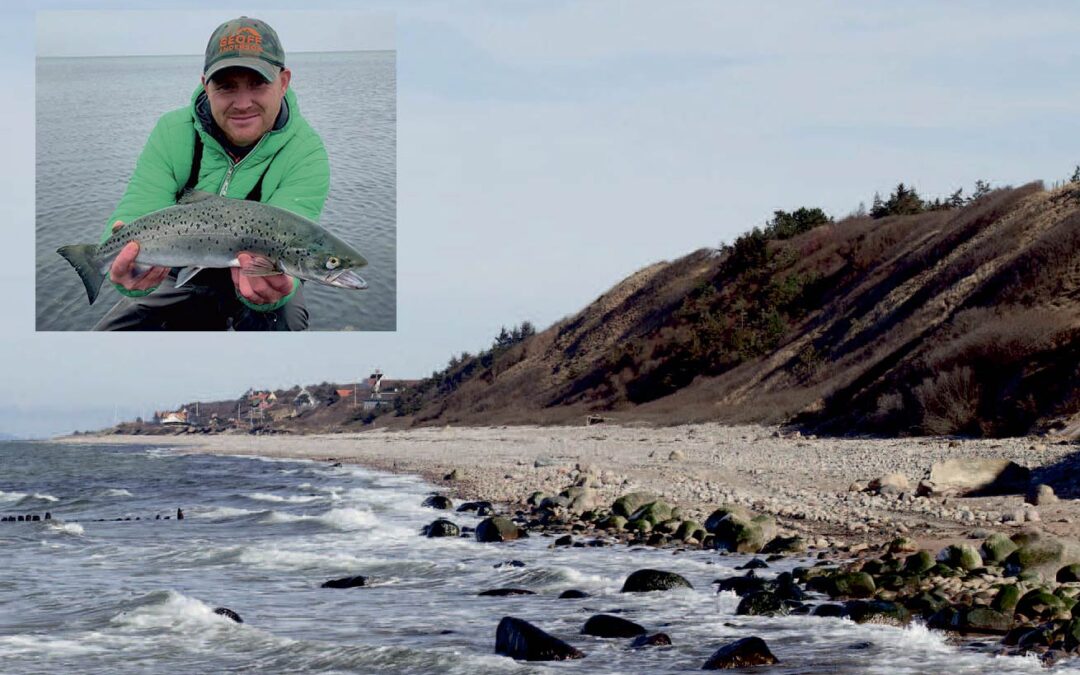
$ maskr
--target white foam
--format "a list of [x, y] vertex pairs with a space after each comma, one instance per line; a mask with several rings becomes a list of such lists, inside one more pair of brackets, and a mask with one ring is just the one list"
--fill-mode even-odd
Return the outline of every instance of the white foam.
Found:
[[0, 501], [7, 502], [15, 502], [20, 500], [28, 496], [26, 493], [12, 492], [7, 492], [0, 490]]
[[85, 531], [82, 525], [78, 523], [73, 523], [61, 522], [53, 520], [46, 521], [50, 529], [60, 533], [74, 535], [83, 535]]
[[192, 509], [187, 512], [188, 517], [214, 519], [232, 518], [259, 512], [242, 508], [228, 507], [215, 507], [204, 511], [200, 511]]
[[143, 598], [144, 604], [130, 611], [123, 612], [113, 617], [109, 622], [114, 626], [139, 630], [156, 629], [167, 629], [182, 632], [201, 632], [210, 627], [219, 627], [225, 624], [236, 624], [225, 617], [215, 614], [211, 606], [175, 591], [169, 591], [153, 593]]
[[110, 488], [105, 493], [106, 496], [123, 497], [131, 497], [134, 495], [126, 489], [120, 488]]
[[27, 654], [46, 654], [52, 657], [65, 657], [104, 653], [110, 651], [107, 647], [100, 645], [94, 645], [82, 640], [76, 640], [56, 638], [41, 634], [17, 634], [15, 635], [0, 636], [0, 656], [8, 657]]
[[269, 548], [245, 547], [237, 558], [238, 562], [263, 568], [289, 571], [313, 569], [329, 569], [347, 571], [354, 571], [363, 565], [384, 562], [380, 559], [362, 558], [342, 553], [292, 550], [274, 547]]
[[245, 495], [247, 498], [255, 500], [279, 503], [307, 503], [321, 499], [323, 498], [318, 495], [279, 495], [268, 493], [255, 492]]
[[352, 508], [332, 509], [320, 515], [295, 515], [272, 510], [262, 522], [267, 523], [288, 523], [306, 521], [316, 522], [333, 528], [342, 530], [371, 529], [380, 523], [378, 517], [371, 512]]
[[39, 493], [35, 492], [32, 497], [35, 499], [40, 500], [51, 502], [59, 501], [59, 498], [51, 495]]

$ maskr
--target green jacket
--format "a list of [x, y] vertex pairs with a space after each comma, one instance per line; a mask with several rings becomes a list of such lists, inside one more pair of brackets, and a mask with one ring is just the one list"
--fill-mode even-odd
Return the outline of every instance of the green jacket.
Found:
[[[247, 155], [234, 165], [222, 146], [201, 124], [195, 110], [195, 103], [204, 88], [200, 84], [194, 92], [189, 106], [168, 112], [159, 119], [137, 161], [134, 172], [118, 205], [106, 224], [102, 242], [110, 236], [112, 223], [118, 220], [128, 223], [146, 214], [176, 204], [176, 195], [186, 184], [192, 168], [195, 130], [200, 134], [204, 147], [199, 174], [195, 189], [238, 199], [245, 198], [263, 174], [261, 201], [286, 209], [317, 222], [329, 191], [329, 162], [323, 143], [313, 128], [303, 119], [293, 89], [288, 89], [285, 97], [289, 112], [287, 121], [281, 129], [269, 131]], [[250, 308], [266, 311], [283, 306], [295, 293], [296, 283], [292, 293], [273, 305], [253, 305], [240, 298]]]

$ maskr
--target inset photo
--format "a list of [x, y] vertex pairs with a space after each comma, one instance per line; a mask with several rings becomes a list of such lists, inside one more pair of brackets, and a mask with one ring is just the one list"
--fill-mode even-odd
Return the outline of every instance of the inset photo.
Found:
[[396, 58], [393, 15], [341, 11], [269, 11], [253, 16], [207, 11], [59, 11], [38, 13], [36, 85], [36, 327], [40, 331], [391, 331], [396, 329]]

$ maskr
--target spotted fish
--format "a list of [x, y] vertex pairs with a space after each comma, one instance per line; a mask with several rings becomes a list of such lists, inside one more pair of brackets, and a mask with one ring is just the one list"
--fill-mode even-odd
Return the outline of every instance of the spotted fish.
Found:
[[79, 244], [60, 247], [57, 252], [73, 266], [82, 279], [90, 304], [94, 302], [116, 256], [129, 241], [137, 241], [140, 247], [136, 263], [141, 266], [180, 267], [175, 286], [183, 286], [203, 268], [240, 267], [236, 254], [243, 251], [253, 254], [254, 263], [241, 269], [242, 275], [261, 276], [283, 273], [313, 282], [348, 289], [364, 289], [368, 284], [354, 271], [367, 264], [365, 258], [351, 246], [310, 220], [283, 209], [253, 201], [232, 199], [198, 191], [185, 194], [176, 205], [146, 215], [126, 224], [100, 245]]

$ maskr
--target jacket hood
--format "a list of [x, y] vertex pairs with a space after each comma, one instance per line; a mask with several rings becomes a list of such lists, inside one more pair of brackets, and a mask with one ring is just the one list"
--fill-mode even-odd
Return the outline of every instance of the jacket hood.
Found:
[[[281, 110], [273, 127], [251, 151], [261, 156], [266, 153], [272, 154], [294, 135], [298, 125], [299, 107], [292, 87], [286, 90]], [[204, 88], [200, 83], [192, 93], [190, 107], [193, 121], [196, 129], [202, 137], [204, 144], [216, 144], [223, 149], [228, 143], [214, 122], [210, 112], [208, 99]]]

